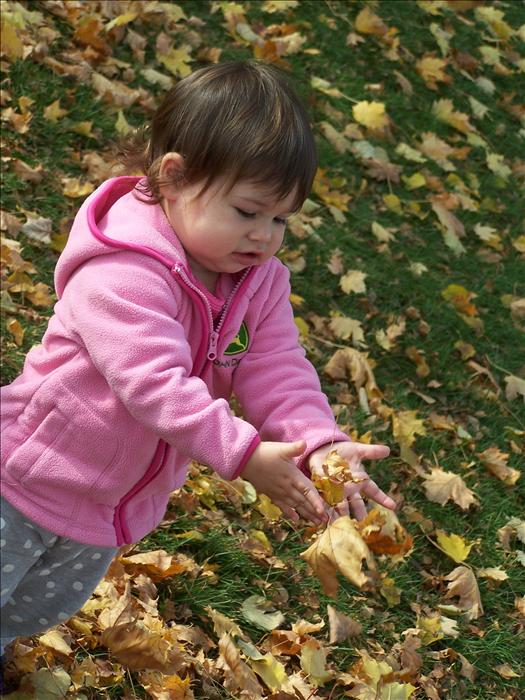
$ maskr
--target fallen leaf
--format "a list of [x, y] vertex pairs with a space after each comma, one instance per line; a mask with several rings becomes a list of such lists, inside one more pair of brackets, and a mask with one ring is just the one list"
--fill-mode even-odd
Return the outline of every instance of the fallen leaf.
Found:
[[475, 494], [467, 487], [461, 476], [454, 473], [445, 471], [439, 468], [433, 468], [428, 476], [427, 474], [423, 483], [427, 498], [431, 501], [444, 505], [447, 501], [452, 500], [464, 510], [468, 510], [473, 505], [478, 504]]
[[436, 532], [436, 537], [439, 547], [451, 558], [457, 563], [463, 562], [468, 556], [473, 545], [471, 544], [467, 544], [463, 538], [455, 534], [448, 535], [442, 530], [437, 529]]
[[449, 598], [459, 596], [458, 606], [465, 614], [466, 618], [470, 620], [479, 618], [483, 613], [483, 609], [475, 576], [471, 569], [462, 565], [455, 568], [444, 580], [451, 582], [447, 584], [447, 592], [444, 598]]
[[502, 481], [508, 486], [514, 486], [522, 474], [520, 471], [508, 466], [507, 462], [509, 457], [509, 453], [504, 453], [495, 446], [491, 446], [478, 454], [481, 461], [488, 471]]
[[305, 552], [301, 553], [301, 557], [305, 559], [320, 579], [323, 589], [328, 596], [335, 597], [338, 589], [337, 572], [341, 573], [356, 586], [362, 588], [368, 581], [368, 577], [362, 572], [362, 562], [365, 561], [370, 569], [375, 569], [375, 564], [371, 553], [349, 516], [344, 516], [339, 518], [325, 529]]
[[354, 21], [355, 30], [363, 34], [382, 36], [388, 32], [388, 27], [378, 15], [374, 14], [369, 6], [365, 6], [357, 15]]
[[500, 582], [508, 579], [508, 574], [500, 567], [489, 567], [487, 568], [483, 568], [477, 569], [477, 575], [483, 578], [487, 578], [493, 581]]
[[376, 102], [360, 101], [352, 107], [352, 113], [356, 122], [372, 130], [382, 130], [389, 126], [390, 121], [386, 111], [384, 103]]
[[242, 602], [241, 611], [244, 617], [251, 623], [260, 628], [268, 631], [273, 630], [280, 626], [285, 621], [285, 616], [279, 611], [275, 610], [271, 602], [259, 595], [253, 595]]
[[6, 327], [8, 331], [13, 337], [15, 341], [16, 345], [21, 346], [23, 342], [25, 331], [24, 329], [18, 320], [12, 317], [6, 319]]
[[367, 274], [359, 270], [348, 270], [340, 279], [339, 284], [342, 290], [347, 294], [354, 293], [361, 294], [366, 292], [366, 288], [365, 279]]
[[447, 60], [435, 56], [431, 54], [426, 54], [416, 62], [416, 70], [425, 82], [427, 87], [433, 90], [438, 90], [438, 82], [450, 83], [451, 79], [449, 75], [446, 74], [445, 69], [447, 65]]
[[334, 644], [344, 641], [350, 637], [359, 636], [362, 632], [363, 629], [361, 624], [357, 621], [335, 609], [332, 605], [328, 604], [327, 609], [329, 621], [329, 627], [330, 631], [329, 636], [329, 644]]
[[301, 651], [300, 662], [301, 668], [306, 675], [309, 681], [313, 682], [317, 686], [323, 686], [334, 677], [334, 672], [327, 668], [327, 651], [317, 639], [309, 638], [302, 646]]
[[494, 670], [502, 677], [506, 679], [518, 678], [521, 677], [521, 674], [516, 673], [510, 666], [508, 663], [505, 663], [494, 666]]

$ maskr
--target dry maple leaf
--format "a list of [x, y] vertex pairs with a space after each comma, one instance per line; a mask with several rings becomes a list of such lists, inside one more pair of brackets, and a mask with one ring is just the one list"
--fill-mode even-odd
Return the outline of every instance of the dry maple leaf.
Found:
[[455, 568], [445, 579], [450, 582], [447, 586], [448, 591], [445, 596], [447, 599], [452, 597], [459, 596], [458, 607], [465, 612], [467, 619], [476, 619], [483, 615], [483, 610], [476, 578], [473, 572], [469, 567], [461, 565]]
[[138, 621], [133, 621], [107, 628], [101, 635], [101, 643], [109, 649], [113, 657], [132, 670], [146, 669], [159, 670], [165, 673], [175, 673], [185, 665], [185, 658], [177, 647], [175, 640], [166, 628], [165, 633], [148, 629], [139, 625]]
[[433, 468], [430, 473], [425, 478], [423, 485], [425, 489], [427, 498], [431, 501], [444, 505], [447, 501], [452, 500], [464, 510], [468, 510], [472, 504], [479, 504], [474, 494], [466, 485], [461, 476], [438, 468]]
[[509, 486], [513, 486], [521, 476], [521, 472], [519, 470], [512, 468], [507, 465], [509, 454], [501, 451], [495, 446], [491, 446], [478, 455], [481, 461], [489, 472]]
[[361, 588], [370, 580], [362, 570], [362, 564], [364, 559], [370, 569], [375, 570], [375, 563], [371, 552], [356, 528], [351, 518], [343, 515], [325, 529], [305, 552], [301, 553], [301, 557], [307, 561], [319, 578], [326, 594], [335, 598], [337, 594], [338, 587], [337, 572], [342, 574], [355, 585]]
[[413, 538], [400, 523], [396, 513], [377, 504], [367, 515], [363, 520], [359, 521], [357, 527], [366, 543], [372, 551], [377, 554], [404, 555], [411, 550], [413, 543]]

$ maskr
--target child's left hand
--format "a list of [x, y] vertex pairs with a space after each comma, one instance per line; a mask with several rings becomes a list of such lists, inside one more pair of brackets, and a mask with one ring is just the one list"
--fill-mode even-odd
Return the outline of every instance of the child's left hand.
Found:
[[377, 459], [386, 458], [390, 452], [388, 446], [367, 444], [355, 442], [337, 442], [317, 449], [309, 455], [308, 464], [311, 474], [322, 474], [322, 465], [331, 451], [336, 450], [341, 457], [347, 461], [354, 477], [362, 480], [357, 483], [347, 482], [344, 487], [345, 495], [345, 500], [337, 505], [335, 509], [339, 515], [348, 515], [352, 511], [354, 517], [359, 521], [368, 515], [362, 495], [393, 511], [396, 507], [395, 501], [382, 491], [374, 481], [370, 479], [362, 463], [361, 459]]

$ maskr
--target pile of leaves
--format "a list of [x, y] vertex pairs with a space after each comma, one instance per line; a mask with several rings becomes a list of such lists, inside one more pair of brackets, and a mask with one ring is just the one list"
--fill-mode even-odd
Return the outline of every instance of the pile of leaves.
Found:
[[[164, 522], [149, 538], [121, 554], [84, 608], [68, 622], [38, 637], [18, 640], [7, 652], [6, 678], [19, 687], [11, 698], [153, 698], [159, 700], [233, 698], [287, 700], [355, 698], [518, 698], [524, 686], [525, 668], [519, 642], [525, 626], [525, 536], [523, 478], [525, 423], [525, 265], [525, 108], [522, 100], [525, 65], [525, 12], [521, 3], [501, 0], [418, 0], [410, 3], [295, 0], [172, 2], [112, 0], [4, 1], [2, 7], [3, 208], [1, 212], [2, 312], [4, 382], [16, 377], [27, 351], [40, 340], [54, 302], [52, 271], [80, 202], [104, 179], [120, 172], [113, 146], [119, 137], [148, 120], [167, 89], [198, 66], [226, 59], [255, 57], [290, 70], [311, 111], [321, 161], [311, 198], [290, 221], [287, 245], [280, 254], [292, 273], [293, 303], [303, 344], [317, 368], [340, 425], [359, 441], [390, 444], [393, 456], [369, 470], [398, 503], [396, 515], [376, 506], [361, 523], [342, 516], [320, 530], [284, 522], [277, 508], [245, 482], [227, 483], [195, 464], [187, 485], [173, 496]], [[335, 502], [347, 467], [334, 456], [317, 488]]]

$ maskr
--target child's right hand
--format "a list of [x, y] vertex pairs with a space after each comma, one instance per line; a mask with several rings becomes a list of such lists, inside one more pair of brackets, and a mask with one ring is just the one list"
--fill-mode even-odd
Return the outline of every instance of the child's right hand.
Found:
[[276, 442], [261, 442], [254, 451], [240, 476], [251, 483], [258, 492], [266, 494], [281, 510], [286, 518], [296, 521], [301, 517], [320, 525], [328, 520], [326, 504], [308, 477], [299, 470], [293, 460], [304, 452], [306, 445], [304, 440], [292, 443]]

